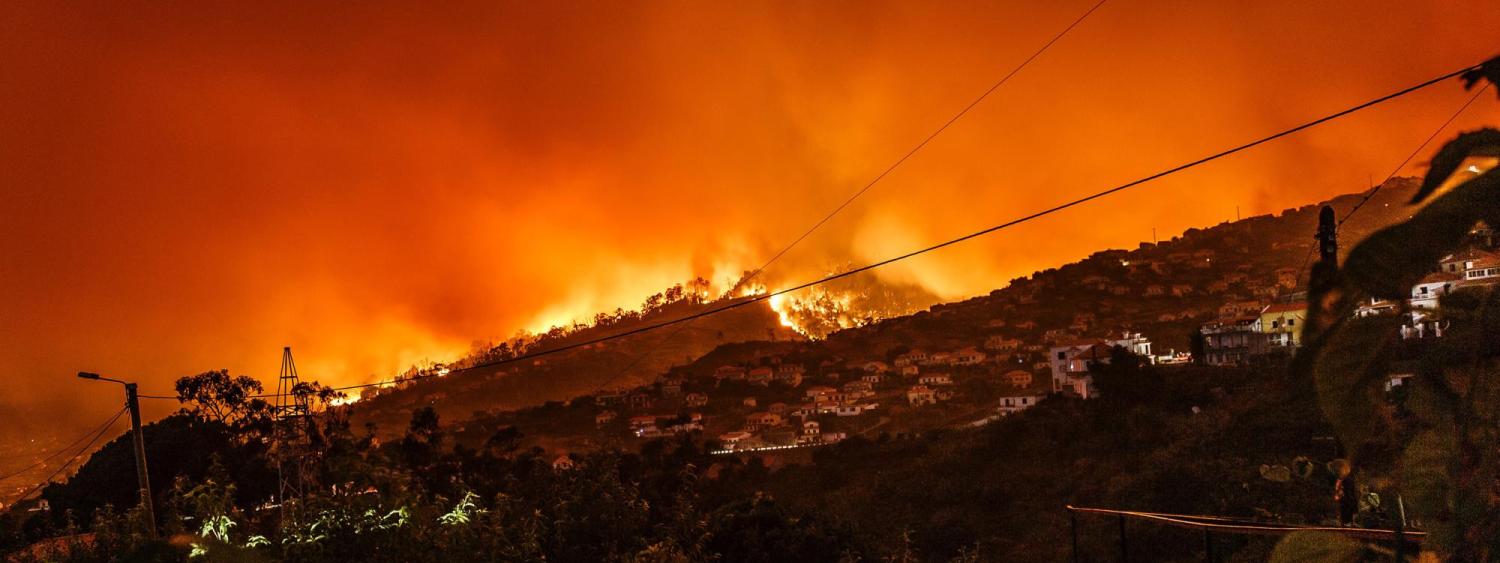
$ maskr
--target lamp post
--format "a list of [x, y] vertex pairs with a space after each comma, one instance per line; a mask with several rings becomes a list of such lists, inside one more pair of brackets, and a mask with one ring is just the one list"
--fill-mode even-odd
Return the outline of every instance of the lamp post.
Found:
[[157, 535], [153, 501], [148, 476], [144, 444], [136, 383], [103, 377], [96, 373], [80, 372], [76, 375], [83, 379], [120, 383], [125, 389], [127, 407], [130, 413], [136, 466], [141, 504], [145, 512], [147, 528], [150, 537], [154, 539]]

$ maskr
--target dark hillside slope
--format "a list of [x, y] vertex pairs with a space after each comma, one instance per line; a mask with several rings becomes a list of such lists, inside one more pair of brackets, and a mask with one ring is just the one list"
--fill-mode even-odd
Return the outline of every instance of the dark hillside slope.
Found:
[[[402, 432], [412, 409], [433, 405], [445, 420], [462, 420], [477, 412], [516, 409], [552, 401], [562, 401], [602, 389], [628, 388], [650, 382], [672, 367], [688, 364], [722, 345], [736, 342], [774, 340], [785, 341], [801, 340], [801, 336], [780, 324], [777, 314], [763, 302], [677, 325], [529, 360], [473, 369], [457, 370], [446, 376], [411, 382], [399, 389], [358, 402], [355, 412], [355, 424], [375, 423], [382, 434]], [[582, 342], [688, 314], [712, 304], [668, 308], [649, 318], [604, 329], [586, 329], [538, 348], [542, 350]]]

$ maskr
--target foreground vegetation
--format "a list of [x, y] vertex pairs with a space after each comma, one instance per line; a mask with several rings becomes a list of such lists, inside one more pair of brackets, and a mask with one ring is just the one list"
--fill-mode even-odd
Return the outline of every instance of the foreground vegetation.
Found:
[[[30, 555], [74, 561], [106, 561], [118, 558], [319, 561], [438, 561], [470, 556], [487, 560], [620, 561], [651, 560], [773, 561], [778, 560], [1059, 560], [1069, 547], [1066, 504], [1142, 508], [1171, 512], [1227, 514], [1294, 522], [1316, 522], [1333, 517], [1326, 498], [1333, 478], [1321, 468], [1335, 453], [1317, 437], [1330, 434], [1314, 403], [1278, 363], [1243, 369], [1149, 367], [1122, 356], [1098, 374], [1111, 399], [1091, 401], [1055, 399], [984, 428], [847, 442], [817, 451], [813, 463], [770, 470], [760, 459], [708, 455], [713, 444], [692, 439], [650, 442], [638, 452], [603, 452], [561, 460], [538, 449], [517, 449], [521, 430], [503, 428], [477, 449], [457, 445], [431, 410], [418, 410], [401, 440], [379, 443], [367, 429], [351, 432], [339, 408], [326, 409], [312, 428], [314, 460], [305, 499], [284, 508], [269, 505], [276, 493], [275, 453], [263, 445], [272, 425], [249, 404], [223, 405], [222, 396], [200, 395], [183, 412], [147, 427], [164, 541], [146, 541], [136, 514], [115, 509], [134, 504], [130, 451], [124, 436], [104, 448], [70, 481], [44, 490], [50, 512], [11, 512], [5, 545], [13, 552], [47, 537], [69, 536]], [[1159, 560], [1195, 557], [1196, 541], [1168, 541], [1171, 531], [1141, 529], [1143, 555]], [[1085, 523], [1082, 548], [1106, 554], [1115, 537], [1107, 523]], [[1290, 480], [1266, 480], [1261, 466], [1291, 466], [1302, 455], [1317, 472]], [[1264, 557], [1268, 544], [1222, 545]]]

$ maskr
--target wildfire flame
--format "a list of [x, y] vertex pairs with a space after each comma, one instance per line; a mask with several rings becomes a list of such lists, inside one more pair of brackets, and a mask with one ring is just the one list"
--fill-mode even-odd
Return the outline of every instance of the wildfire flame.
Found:
[[791, 308], [788, 306], [785, 294], [779, 294], [771, 297], [768, 301], [770, 306], [778, 315], [780, 324], [785, 327], [791, 328], [796, 331], [805, 335], [806, 331], [792, 320], [791, 313]]
[[[937, 301], [937, 297], [916, 285], [893, 285], [882, 282], [872, 275], [861, 274], [840, 279], [828, 284], [770, 297], [766, 302], [776, 314], [778, 323], [810, 339], [821, 339], [836, 331], [863, 326], [889, 317], [908, 314]], [[726, 279], [719, 283], [700, 278], [650, 296], [638, 313], [643, 315], [657, 307], [684, 299], [706, 304], [722, 299], [764, 296], [770, 291], [766, 285], [752, 282], [748, 271], [737, 280]], [[373, 393], [352, 394], [334, 401], [334, 405], [348, 405], [378, 395], [382, 390], [397, 386], [403, 379], [421, 375], [440, 377], [447, 375], [451, 369], [461, 368], [494, 344], [471, 351], [471, 356], [456, 360], [454, 364], [436, 364], [426, 361], [414, 365], [395, 380], [367, 389]], [[617, 310], [614, 314], [604, 313], [592, 318], [571, 315], [569, 321], [552, 324], [547, 333], [566, 334], [596, 326], [596, 321], [613, 322], [624, 314], [638, 314]], [[524, 331], [509, 342], [517, 354], [535, 339], [544, 337], [539, 332]], [[573, 310], [580, 304], [572, 303], [557, 310]]]
[[890, 317], [908, 314], [936, 302], [936, 296], [917, 286], [890, 285], [870, 275], [861, 274], [792, 293], [777, 295], [768, 300], [770, 306], [778, 315], [781, 324], [811, 339], [821, 339], [836, 331], [864, 326]]

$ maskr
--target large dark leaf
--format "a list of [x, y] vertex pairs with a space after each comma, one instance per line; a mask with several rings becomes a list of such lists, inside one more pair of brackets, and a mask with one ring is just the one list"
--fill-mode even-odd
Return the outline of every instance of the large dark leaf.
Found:
[[1462, 133], [1458, 137], [1444, 145], [1432, 159], [1428, 172], [1419, 190], [1412, 199], [1413, 203], [1421, 201], [1430, 195], [1453, 175], [1465, 159], [1471, 156], [1493, 156], [1500, 147], [1500, 130], [1485, 128], [1479, 130]]
[[1330, 330], [1313, 364], [1314, 380], [1320, 406], [1342, 441], [1352, 449], [1365, 441], [1372, 429], [1380, 403], [1380, 394], [1388, 374], [1388, 359], [1393, 350], [1393, 343], [1398, 336], [1399, 318], [1393, 317], [1341, 320]]
[[1437, 261], [1457, 247], [1476, 221], [1485, 215], [1484, 210], [1489, 206], [1500, 201], [1485, 191], [1477, 179], [1461, 185], [1436, 198], [1407, 222], [1385, 228], [1371, 235], [1351, 251], [1341, 273], [1345, 283], [1368, 294], [1385, 299], [1404, 299], [1411, 288], [1436, 265]]
[[1489, 225], [1493, 226], [1500, 225], [1500, 167], [1496, 167], [1475, 178], [1468, 181], [1460, 186], [1465, 189], [1471, 190], [1487, 199], [1488, 205], [1484, 205], [1480, 210], [1482, 219]]
[[1486, 80], [1497, 88], [1497, 94], [1500, 94], [1500, 55], [1486, 61], [1476, 68], [1465, 72], [1461, 76], [1466, 88], [1472, 88], [1481, 80]]
[[1430, 544], [1440, 550], [1454, 541], [1452, 492], [1453, 486], [1450, 477], [1458, 452], [1456, 439], [1452, 435], [1434, 430], [1419, 433], [1408, 445], [1401, 469], [1403, 498], [1408, 508], [1408, 515], [1424, 522], [1430, 535], [1428, 540]]

